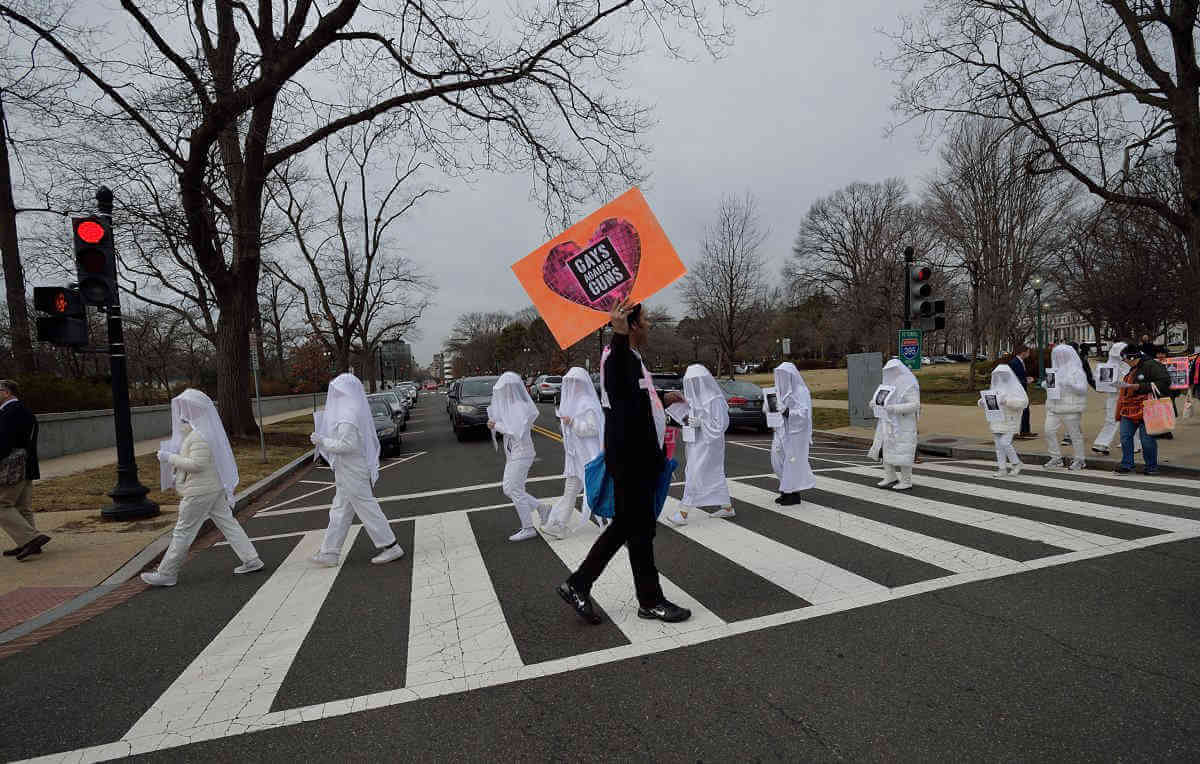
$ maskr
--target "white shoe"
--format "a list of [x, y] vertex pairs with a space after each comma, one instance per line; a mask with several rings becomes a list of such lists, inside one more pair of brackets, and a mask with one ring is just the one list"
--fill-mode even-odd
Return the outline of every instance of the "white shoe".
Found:
[[1010, 472], [1010, 476], [1015, 476], [1019, 475], [1024, 465], [1020, 462], [1009, 465]]
[[165, 575], [156, 571], [154, 572], [142, 573], [140, 577], [143, 582], [152, 586], [167, 587], [174, 586], [177, 582], [177, 577]]
[[999, 469], [993, 473], [993, 477], [1002, 478], [1006, 477], [1008, 473], [1003, 469]]
[[893, 485], [893, 490], [901, 491], [910, 490], [912, 489], [913, 485], [911, 482], [898, 482], [894, 487]]
[[877, 487], [884, 488], [890, 487], [896, 484], [899, 480], [885, 478], [877, 483]]
[[1060, 458], [1053, 458], [1049, 461], [1043, 465], [1044, 469], [1059, 469], [1064, 467], [1064, 461]]
[[713, 512], [710, 516], [714, 518], [719, 518], [726, 519], [736, 517], [733, 507], [725, 507]]
[[1081, 460], [1077, 460], [1072, 462], [1068, 470], [1075, 471], [1081, 471], [1085, 469], [1085, 462]]
[[239, 566], [234, 569], [234, 574], [245, 574], [257, 571], [263, 569], [264, 564], [258, 557]]
[[534, 528], [530, 527], [528, 528], [523, 528], [509, 537], [508, 541], [517, 542], [522, 541], [538, 537], [537, 531]]
[[544, 504], [538, 504], [537, 510], [540, 520], [540, 524], [543, 526], [547, 525], [551, 509], [550, 505]]
[[561, 523], [551, 523], [542, 525], [542, 532], [551, 537], [557, 540], [561, 540], [567, 537], [568, 529]]
[[373, 564], [383, 564], [400, 558], [404, 556], [404, 550], [397, 542], [392, 545], [382, 550], [378, 554], [370, 559]]
[[340, 559], [340, 555], [336, 553], [319, 553], [311, 556], [310, 561], [318, 565], [326, 567], [336, 567], [339, 563]]
[[672, 516], [668, 517], [668, 521], [673, 525], [677, 527], [682, 527], [687, 525], [687, 520], [680, 511], [676, 511]]

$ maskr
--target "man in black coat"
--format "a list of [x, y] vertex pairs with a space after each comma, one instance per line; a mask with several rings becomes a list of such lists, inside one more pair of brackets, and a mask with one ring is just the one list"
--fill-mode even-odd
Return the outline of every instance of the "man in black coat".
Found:
[[32, 481], [40, 478], [37, 451], [37, 422], [32, 413], [18, 397], [20, 388], [13, 380], [0, 380], [0, 461], [7, 459], [17, 450], [25, 450], [25, 464], [23, 478], [13, 483], [0, 485], [0, 526], [18, 546], [3, 552], [4, 556], [14, 556], [21, 562], [41, 552], [41, 548], [50, 541], [49, 537], [37, 531], [31, 507]]
[[[603, 389], [606, 394], [604, 447], [606, 467], [613, 480], [615, 505], [614, 518], [597, 540], [576, 572], [557, 588], [558, 594], [586, 620], [594, 624], [602, 622], [590, 599], [591, 587], [621, 546], [627, 545], [639, 606], [639, 618], [677, 622], [686, 620], [692, 613], [666, 600], [660, 585], [653, 553], [656, 519], [654, 511], [655, 489], [666, 462], [661, 440], [654, 418], [653, 397], [658, 393], [645, 382], [647, 378], [638, 349], [645, 347], [650, 325], [639, 304], [631, 307], [624, 299], [609, 313], [614, 334], [603, 368]], [[669, 405], [682, 400], [678, 393], [667, 393], [665, 403]]]
[[[1016, 349], [1008, 364], [1013, 371], [1024, 390], [1028, 391], [1028, 384], [1034, 380], [1028, 374], [1025, 364], [1031, 354], [1028, 347], [1022, 345]], [[1026, 407], [1022, 413], [1020, 431], [1015, 437], [1019, 439], [1032, 439], [1038, 434], [1031, 432], [1029, 407]]]

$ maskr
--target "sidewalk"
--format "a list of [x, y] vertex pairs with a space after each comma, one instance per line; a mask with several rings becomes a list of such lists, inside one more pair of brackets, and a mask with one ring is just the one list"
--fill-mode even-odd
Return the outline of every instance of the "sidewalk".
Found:
[[[945, 445], [960, 448], [976, 448], [992, 451], [994, 444], [982, 410], [974, 406], [946, 405], [922, 405], [918, 425], [919, 436], [922, 445], [943, 441]], [[1160, 465], [1200, 469], [1200, 417], [1178, 420], [1174, 440], [1158, 440]], [[1089, 390], [1088, 406], [1083, 418], [1083, 431], [1087, 446], [1086, 457], [1089, 462], [1106, 459], [1091, 451], [1091, 446], [1103, 423], [1105, 407], [1104, 395]], [[1039, 435], [1036, 439], [1013, 441], [1019, 453], [1048, 458], [1044, 436], [1045, 406], [1031, 406], [1031, 429]], [[838, 434], [871, 439], [874, 433], [873, 428], [847, 427], [829, 431]], [[813, 406], [825, 408], [847, 408], [846, 401], [814, 399]], [[1120, 461], [1121, 456], [1119, 438], [1114, 438], [1108, 460]], [[1061, 446], [1065, 457], [1070, 457], [1073, 452], [1070, 446]], [[1182, 413], [1182, 398], [1177, 402]], [[1141, 466], [1140, 455], [1136, 462]]]
[[[103, 582], [140, 552], [172, 529], [177, 515], [177, 505], [162, 505], [158, 517], [126, 522], [103, 520], [97, 510], [36, 513], [37, 527], [52, 537], [44, 553], [22, 563], [4, 557], [0, 572], [0, 633], [59, 605]], [[108, 448], [41, 461], [40, 468], [44, 479], [65, 476], [116, 462], [116, 448]], [[311, 407], [264, 417], [264, 426], [311, 413]], [[135, 443], [135, 456], [157, 452], [161, 438]], [[33, 488], [33, 503], [36, 511], [38, 490], [36, 482]], [[11, 541], [4, 535], [0, 540], [7, 549]], [[141, 475], [142, 480], [157, 479], [157, 473], [152, 476]], [[243, 491], [251, 486], [243, 485], [238, 488]]]

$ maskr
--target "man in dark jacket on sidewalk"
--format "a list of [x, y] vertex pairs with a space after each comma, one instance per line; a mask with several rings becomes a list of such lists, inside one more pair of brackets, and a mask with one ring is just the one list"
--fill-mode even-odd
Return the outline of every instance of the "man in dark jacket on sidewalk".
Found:
[[[1028, 391], [1028, 384], [1034, 380], [1029, 376], [1025, 366], [1030, 354], [1029, 348], [1022, 345], [1016, 349], [1008, 364], [1016, 376], [1023, 390]], [[1015, 437], [1019, 439], [1031, 439], [1036, 437], [1036, 433], [1031, 432], [1030, 419], [1030, 411], [1028, 407], [1023, 410], [1019, 432]]]
[[[613, 481], [615, 510], [613, 519], [597, 540], [580, 566], [556, 591], [585, 619], [594, 624], [601, 622], [590, 598], [591, 587], [621, 546], [627, 546], [639, 606], [638, 617], [673, 622], [688, 620], [692, 612], [667, 601], [661, 588], [653, 552], [656, 523], [654, 504], [656, 486], [665, 466], [662, 433], [655, 418], [655, 409], [662, 407], [652, 386], [637, 350], [645, 347], [650, 325], [639, 304], [631, 307], [624, 299], [610, 313], [613, 336], [609, 353], [603, 363], [603, 401], [605, 413], [604, 451], [607, 470]], [[666, 404], [683, 401], [678, 392], [666, 394]]]
[[1146, 357], [1140, 347], [1132, 346], [1126, 348], [1121, 355], [1132, 368], [1119, 386], [1120, 390], [1117, 405], [1116, 417], [1120, 424], [1120, 437], [1122, 449], [1122, 462], [1114, 471], [1121, 473], [1128, 473], [1134, 470], [1134, 454], [1133, 439], [1135, 434], [1139, 436], [1145, 463], [1144, 475], [1155, 475], [1158, 471], [1157, 440], [1146, 433], [1142, 410], [1144, 402], [1155, 396], [1155, 389], [1161, 395], [1170, 390], [1170, 375], [1166, 368], [1151, 357]]
[[31, 412], [18, 397], [19, 389], [17, 383], [11, 380], [0, 380], [0, 462], [23, 455], [24, 465], [14, 482], [0, 485], [0, 526], [18, 546], [3, 552], [4, 556], [15, 556], [18, 561], [24, 561], [33, 555], [40, 554], [42, 546], [50, 541], [50, 537], [37, 532], [31, 507], [32, 481], [40, 478], [37, 451], [37, 421]]

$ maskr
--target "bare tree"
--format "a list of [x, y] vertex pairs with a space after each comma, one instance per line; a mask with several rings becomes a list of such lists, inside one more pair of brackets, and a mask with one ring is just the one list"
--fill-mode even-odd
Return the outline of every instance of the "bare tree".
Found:
[[959, 124], [941, 149], [942, 168], [930, 179], [925, 194], [925, 209], [928, 225], [947, 257], [943, 263], [961, 277], [969, 304], [972, 350], [972, 373], [968, 375], [968, 385], [973, 388], [975, 357], [985, 345], [995, 351], [1012, 336], [1021, 336], [1029, 314], [1025, 301], [1031, 276], [1046, 269], [1064, 237], [1062, 222], [1072, 203], [1074, 187], [1061, 176], [1031, 175], [1025, 170], [1036, 145], [1028, 136], [1007, 132], [1000, 125], [982, 120], [966, 120]]
[[[1184, 234], [1187, 244], [1180, 274], [1190, 294], [1200, 293], [1200, 72], [1195, 39], [1200, 4], [1190, 0], [1109, 0], [1099, 3], [1065, 3], [1054, 0], [947, 0], [929, 4], [924, 14], [904, 20], [894, 39], [898, 50], [888, 63], [903, 76], [895, 104], [903, 114], [935, 124], [948, 115], [975, 115], [1035, 137], [1038, 150], [1028, 161], [1028, 171], [1041, 174], [1065, 172], [1106, 202], [1151, 210]], [[1181, 193], [1178, 201], [1143, 192], [1129, 184], [1132, 173], [1149, 158], [1171, 152], [1179, 172]], [[1200, 301], [1188, 301], [1189, 332], [1200, 332]]]
[[[415, 328], [433, 293], [433, 284], [418, 265], [399, 253], [390, 229], [436, 188], [423, 188], [410, 193], [405, 190], [424, 166], [411, 157], [395, 159], [390, 184], [374, 190], [371, 179], [380, 162], [376, 152], [384, 149], [396, 132], [387, 126], [369, 123], [349, 129], [323, 143], [323, 185], [306, 184], [281, 176], [278, 191], [271, 190], [271, 200], [290, 223], [300, 255], [302, 278], [293, 270], [290, 263], [272, 262], [267, 265], [273, 276], [289, 285], [298, 292], [308, 324], [341, 369], [348, 369], [353, 353], [369, 357], [384, 336], [401, 336]], [[327, 213], [319, 199], [330, 199], [334, 209]]]
[[259, 313], [258, 318], [260, 342], [264, 343], [264, 351], [268, 346], [271, 351], [269, 355], [264, 352], [274, 365], [274, 376], [278, 379], [286, 379], [288, 375], [286, 360], [289, 350], [302, 333], [297, 327], [296, 316], [301, 305], [301, 295], [276, 274], [274, 269], [268, 262], [260, 282]]
[[120, 5], [130, 33], [97, 46], [78, 44], [84, 25], [70, 21], [89, 11], [25, 10], [25, 3], [0, 2], [0, 17], [55, 56], [55, 64], [90, 85], [78, 94], [79, 108], [94, 123], [106, 118], [141, 136], [153, 161], [176, 181], [193, 258], [212, 286], [217, 305], [218, 400], [227, 429], [240, 436], [256, 430], [245, 390], [249, 379], [248, 335], [254, 321], [262, 261], [262, 205], [269, 177], [281, 166], [340, 131], [395, 111], [425, 148], [464, 172], [478, 167], [531, 170], [539, 197], [556, 218], [568, 219], [579, 200], [642, 178], [640, 137], [649, 117], [644, 107], [621, 96], [621, 69], [640, 51], [646, 38], [682, 24], [715, 53], [731, 42], [724, 12], [751, 0], [617, 0], [601, 4], [562, 0], [487, 12], [433, 0], [394, 0], [370, 6], [358, 0], [249, 5], [231, 0], [204, 3], [175, 0], [145, 6], [125, 0]]
[[854, 183], [814, 202], [807, 213], [784, 273], [794, 293], [806, 295], [824, 293], [836, 302], [842, 325], [861, 347], [889, 348], [893, 341], [903, 307], [903, 248], [911, 245], [922, 255], [928, 255], [930, 248], [918, 209], [910, 202], [907, 184], [901, 179], [894, 178], [878, 183]]
[[490, 373], [496, 369], [496, 351], [503, 328], [513, 320], [509, 314], [494, 312], [472, 312], [459, 316], [444, 347], [445, 351], [453, 356], [453, 372], [456, 377], [478, 374]]
[[[690, 270], [683, 283], [684, 298], [692, 317], [701, 321], [706, 328], [708, 336], [719, 348], [721, 361], [732, 366], [743, 346], [764, 329], [759, 320], [767, 294], [765, 264], [761, 248], [769, 233], [762, 226], [754, 197], [748, 193], [741, 197], [726, 196], [721, 201], [716, 218], [706, 231], [701, 242], [701, 258]], [[721, 374], [720, 361], [715, 372]]]

